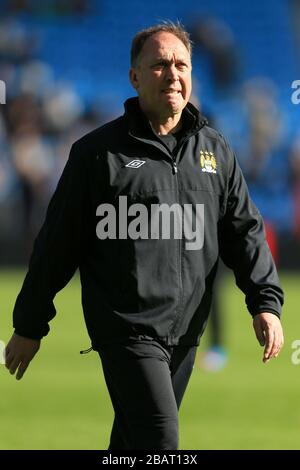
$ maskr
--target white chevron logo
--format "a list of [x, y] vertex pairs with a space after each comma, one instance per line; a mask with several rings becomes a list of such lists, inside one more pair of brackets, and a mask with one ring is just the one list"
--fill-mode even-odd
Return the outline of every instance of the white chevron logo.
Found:
[[126, 165], [125, 166], [129, 168], [135, 168], [135, 169], [139, 168], [145, 163], [146, 163], [145, 161], [141, 160], [133, 160]]

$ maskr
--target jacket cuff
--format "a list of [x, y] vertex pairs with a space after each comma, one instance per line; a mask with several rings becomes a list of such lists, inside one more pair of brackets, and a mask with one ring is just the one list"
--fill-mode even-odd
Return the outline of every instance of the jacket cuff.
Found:
[[269, 313], [273, 314], [279, 318], [280, 319], [282, 314], [277, 311], [269, 308], [262, 308], [254, 312], [250, 312], [252, 316], [253, 317], [261, 313]]
[[49, 333], [48, 332], [44, 334], [40, 331], [36, 331], [28, 329], [19, 328], [15, 328], [14, 331], [17, 335], [27, 338], [35, 340], [40, 340], [45, 336]]

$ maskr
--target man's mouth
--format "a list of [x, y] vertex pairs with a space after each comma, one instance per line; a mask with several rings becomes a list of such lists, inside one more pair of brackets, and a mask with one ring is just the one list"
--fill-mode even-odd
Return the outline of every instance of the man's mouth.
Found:
[[176, 95], [181, 93], [181, 90], [167, 89], [162, 91], [164, 92], [163, 93], [170, 95]]

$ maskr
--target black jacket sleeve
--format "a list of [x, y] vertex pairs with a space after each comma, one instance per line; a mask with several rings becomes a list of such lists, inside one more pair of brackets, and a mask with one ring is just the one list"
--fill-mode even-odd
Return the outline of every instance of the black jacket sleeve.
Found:
[[45, 221], [35, 241], [29, 265], [29, 269], [15, 304], [13, 315], [13, 322], [16, 333], [23, 336], [34, 339], [39, 339], [48, 334], [49, 330], [48, 322], [55, 316], [56, 312], [53, 302], [55, 295], [69, 282], [76, 270], [83, 254], [86, 223], [85, 219], [87, 211], [87, 172], [82, 145], [77, 142], [72, 146], [68, 160], [48, 208]]
[[275, 265], [269, 248], [266, 239], [263, 221], [261, 215], [249, 196], [247, 186], [238, 163], [234, 154], [225, 142], [229, 166], [227, 199], [225, 205], [225, 211], [224, 216], [220, 222], [219, 233], [220, 255], [225, 264], [234, 271], [237, 286], [245, 293], [247, 307], [252, 316], [262, 312], [270, 312], [280, 317], [283, 303], [283, 292], [280, 286]]

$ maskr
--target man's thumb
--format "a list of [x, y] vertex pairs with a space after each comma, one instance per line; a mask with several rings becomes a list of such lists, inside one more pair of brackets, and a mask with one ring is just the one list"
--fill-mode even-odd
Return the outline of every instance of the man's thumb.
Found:
[[254, 328], [257, 339], [260, 345], [263, 346], [265, 345], [265, 338], [264, 333], [261, 327], [257, 325], [254, 325]]

